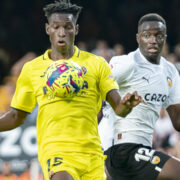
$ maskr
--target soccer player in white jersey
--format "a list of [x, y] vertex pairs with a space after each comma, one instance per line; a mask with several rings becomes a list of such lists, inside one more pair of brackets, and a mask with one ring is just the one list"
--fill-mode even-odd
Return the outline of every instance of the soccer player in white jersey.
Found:
[[120, 56], [116, 56], [111, 59], [110, 64], [115, 79], [118, 83], [120, 96], [124, 96], [127, 92], [131, 92], [137, 90], [139, 95], [143, 97], [148, 105], [140, 104], [133, 109], [125, 118], [117, 117], [115, 122], [114, 145], [105, 152], [108, 156], [106, 162], [106, 166], [113, 180], [161, 180], [165, 179], [172, 180], [180, 180], [180, 161], [177, 159], [161, 152], [152, 149], [152, 138], [155, 124], [159, 116], [161, 108], [165, 107], [172, 121], [174, 128], [178, 131], [180, 131], [180, 77], [174, 65], [161, 56], [162, 50], [166, 40], [166, 22], [160, 15], [151, 13], [145, 15], [139, 20], [138, 25], [137, 41], [139, 46], [137, 50], [126, 55]]

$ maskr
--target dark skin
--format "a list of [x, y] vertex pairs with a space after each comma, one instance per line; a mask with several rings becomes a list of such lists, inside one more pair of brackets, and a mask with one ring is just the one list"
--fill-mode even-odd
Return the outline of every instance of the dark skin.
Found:
[[74, 52], [74, 45], [75, 37], [78, 33], [79, 27], [77, 23], [76, 25], [76, 21], [72, 14], [65, 14], [53, 13], [48, 20], [48, 24], [46, 24], [46, 32], [49, 36], [49, 37], [51, 44], [52, 52], [50, 55], [51, 59], [55, 60], [62, 59], [68, 59], [73, 56]]
[[[137, 41], [139, 45], [139, 48], [141, 52], [148, 61], [154, 64], [158, 64], [160, 63], [160, 59], [162, 52], [162, 50], [166, 40], [166, 27], [162, 22], [152, 21], [148, 21], [150, 22], [145, 22], [138, 27], [138, 34], [136, 35]], [[180, 179], [180, 161], [173, 159], [175, 158], [170, 158], [166, 163], [162, 170], [158, 176], [158, 180], [176, 180]], [[174, 105], [170, 105], [167, 109], [167, 111], [171, 119], [172, 123], [174, 127], [177, 131], [180, 131], [180, 104], [176, 104]]]
[[[50, 54], [49, 55], [51, 59], [55, 61], [61, 59], [68, 59], [73, 56], [74, 52], [74, 43], [75, 37], [78, 33], [78, 25], [76, 24], [76, 20], [73, 16], [72, 14], [56, 13], [52, 14], [48, 20], [48, 24], [46, 24], [46, 32], [49, 36], [49, 37], [51, 44], [52, 53]], [[113, 90], [107, 93], [107, 100], [110, 104], [116, 113], [116, 114], [124, 117], [125, 116], [131, 111], [133, 107], [134, 107], [140, 103], [145, 103], [143, 99], [135, 92], [132, 94], [127, 94], [122, 100], [121, 98], [117, 91], [118, 90]], [[0, 118], [0, 131], [5, 131], [13, 129], [19, 126], [24, 123], [24, 121], [28, 113], [20, 110], [11, 108], [11, 110], [9, 111], [1, 117]], [[73, 179], [69, 173], [63, 171], [55, 174], [51, 179], [54, 180], [73, 180]]]
[[162, 52], [162, 50], [166, 40], [166, 28], [164, 24], [160, 22], [155, 21], [151, 21], [149, 22], [145, 22], [139, 27], [138, 28], [138, 33], [136, 36], [137, 41], [139, 45], [139, 48], [141, 52], [146, 58], [148, 61], [154, 64], [159, 64], [160, 59]]

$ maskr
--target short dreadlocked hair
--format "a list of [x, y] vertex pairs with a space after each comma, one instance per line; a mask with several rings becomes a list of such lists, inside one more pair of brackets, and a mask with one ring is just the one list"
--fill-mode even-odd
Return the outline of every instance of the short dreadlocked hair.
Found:
[[156, 13], [151, 13], [147, 14], [141, 17], [138, 23], [138, 27], [144, 23], [144, 22], [151, 21], [155, 21], [162, 22], [166, 27], [166, 23], [163, 17]]
[[43, 9], [45, 13], [45, 17], [46, 16], [48, 20], [53, 13], [60, 13], [73, 14], [74, 17], [77, 22], [77, 20], [79, 15], [82, 9], [82, 7], [78, 6], [75, 4], [71, 4], [70, 0], [58, 0], [53, 3], [46, 5]]

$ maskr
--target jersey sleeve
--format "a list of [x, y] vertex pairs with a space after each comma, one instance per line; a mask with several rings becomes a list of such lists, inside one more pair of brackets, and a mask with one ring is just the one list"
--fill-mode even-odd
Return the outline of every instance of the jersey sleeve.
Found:
[[31, 113], [34, 108], [36, 104], [36, 100], [32, 85], [30, 77], [31, 77], [31, 75], [30, 73], [32, 72], [27, 64], [26, 63], [22, 69], [21, 73], [16, 84], [16, 90], [11, 103], [11, 107], [24, 111]]
[[131, 78], [134, 71], [134, 62], [129, 56], [125, 55], [121, 56], [114, 56], [110, 61], [110, 66], [112, 70], [112, 71], [115, 81], [117, 81], [118, 85], [120, 85], [125, 82], [126, 82]]
[[106, 96], [109, 91], [113, 89], [118, 89], [118, 85], [114, 79], [110, 68], [107, 62], [102, 58], [101, 57], [102, 62], [101, 60], [99, 71], [99, 87], [101, 94], [102, 100], [106, 100]]
[[171, 85], [170, 89], [169, 96], [167, 103], [165, 105], [166, 108], [171, 105], [176, 104], [180, 104], [180, 76], [177, 70], [176, 69], [175, 67], [174, 69], [174, 73], [173, 71], [172, 75], [173, 73], [172, 82], [170, 82], [170, 87]]

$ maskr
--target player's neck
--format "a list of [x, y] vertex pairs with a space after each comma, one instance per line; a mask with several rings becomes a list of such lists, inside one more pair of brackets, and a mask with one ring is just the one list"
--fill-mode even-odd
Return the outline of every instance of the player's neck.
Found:
[[159, 65], [160, 63], [160, 61], [161, 55], [157, 56], [159, 57], [153, 57], [155, 58], [150, 57], [152, 58], [147, 58], [148, 61], [153, 64]]
[[50, 54], [50, 58], [53, 60], [68, 59], [72, 57], [74, 53], [74, 48], [64, 49], [59, 50], [59, 51], [55, 49], [52, 48], [52, 52]]

